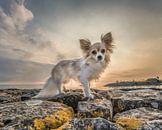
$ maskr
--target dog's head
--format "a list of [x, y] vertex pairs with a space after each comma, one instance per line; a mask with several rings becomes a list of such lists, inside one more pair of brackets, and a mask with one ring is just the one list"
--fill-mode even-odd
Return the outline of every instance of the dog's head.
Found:
[[81, 48], [83, 52], [85, 57], [88, 58], [92, 59], [98, 62], [104, 62], [105, 60], [109, 60], [109, 56], [111, 52], [112, 54], [114, 45], [112, 44], [113, 40], [111, 32], [108, 33], [104, 35], [101, 35], [101, 42], [99, 42], [92, 44], [91, 43], [88, 39], [80, 39], [80, 48]]

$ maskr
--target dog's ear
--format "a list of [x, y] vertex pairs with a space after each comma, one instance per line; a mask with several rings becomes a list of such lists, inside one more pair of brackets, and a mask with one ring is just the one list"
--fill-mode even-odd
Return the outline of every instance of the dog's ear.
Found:
[[80, 48], [82, 49], [83, 53], [87, 53], [89, 50], [91, 46], [91, 42], [87, 39], [82, 39], [78, 40], [80, 41]]
[[101, 35], [101, 41], [104, 45], [105, 44], [106, 49], [110, 52], [113, 53], [113, 49], [114, 45], [112, 44], [113, 40], [113, 38], [111, 32], [108, 33], [104, 35]]

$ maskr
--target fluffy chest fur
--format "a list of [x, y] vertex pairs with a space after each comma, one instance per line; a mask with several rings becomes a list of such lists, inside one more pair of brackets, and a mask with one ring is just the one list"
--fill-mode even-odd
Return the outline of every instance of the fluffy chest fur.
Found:
[[103, 72], [106, 67], [105, 63], [103, 62], [96, 62], [89, 60], [90, 61], [82, 60], [80, 62], [80, 69], [79, 76], [84, 76], [86, 78], [90, 80], [94, 80], [99, 78], [101, 73]]

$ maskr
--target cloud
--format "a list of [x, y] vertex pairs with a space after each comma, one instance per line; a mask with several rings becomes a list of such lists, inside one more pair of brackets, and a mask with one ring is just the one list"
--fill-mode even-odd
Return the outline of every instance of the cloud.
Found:
[[47, 64], [43, 64], [34, 62], [26, 61], [17, 60], [13, 59], [3, 58], [0, 57], [1, 64], [0, 69], [0, 82], [29, 82], [29, 83], [41, 81], [41, 82], [46, 80], [47, 76], [48, 77], [53, 66], [54, 65]]
[[162, 29], [161, 0], [154, 1], [140, 0], [135, 1], [131, 0], [121, 1], [106, 0], [100, 1], [79, 1], [79, 3], [73, 0], [65, 1], [58, 1], [50, 0], [42, 2], [39, 0], [30, 0], [26, 1], [22, 0], [17, 0], [11, 3], [7, 7], [0, 8], [0, 56], [16, 59], [30, 60], [32, 61], [48, 63], [53, 63], [60, 59], [67, 57], [73, 58], [79, 56], [80, 56], [79, 45], [78, 39], [83, 38], [87, 38], [94, 42], [99, 41], [101, 34], [112, 30], [112, 32], [116, 46], [114, 53], [111, 58], [111, 62], [109, 67], [106, 71], [104, 80], [106, 82], [119, 79], [132, 79], [136, 77], [141, 77], [155, 75], [161, 72], [162, 60], [160, 59], [162, 55], [161, 46], [162, 38], [161, 40]]
[[27, 52], [29, 51], [21, 50], [23, 49], [12, 48], [13, 52], [15, 53], [15, 52], [19, 54], [17, 55], [20, 55], [22, 59], [30, 59], [33, 55], [34, 54]]
[[5, 13], [1, 7], [0, 8], [0, 30], [1, 32], [15, 30], [15, 25], [11, 17], [6, 14]]
[[2, 8], [0, 8], [0, 28], [1, 26], [4, 31], [9, 31], [24, 30], [24, 29], [26, 26], [26, 24], [34, 18], [33, 13], [24, 6], [24, 1], [21, 2], [12, 2], [11, 6], [10, 4], [9, 14], [6, 14]]
[[[9, 58], [26, 60], [30, 60], [38, 62], [53, 62], [57, 59], [58, 59], [65, 56], [58, 50], [57, 49], [55, 44], [48, 36], [42, 28], [38, 27], [34, 27], [34, 29], [27, 27], [34, 18], [34, 15], [30, 10], [26, 8], [24, 4], [25, 0], [18, 0], [16, 1], [12, 1], [10, 4], [8, 13], [6, 13], [0, 6], [0, 45], [3, 46], [3, 51], [1, 48], [0, 50], [2, 54], [3, 52], [4, 57], [9, 56]], [[54, 60], [50, 60], [51, 57]], [[53, 51], [55, 51], [54, 55]], [[50, 57], [50, 58], [46, 58], [46, 57]]]
[[14, 2], [11, 6], [10, 9], [10, 16], [12, 19], [14, 23], [14, 24], [18, 29], [23, 30], [26, 26], [26, 24], [34, 18], [33, 13], [24, 6], [24, 1], [20, 2], [19, 4]]

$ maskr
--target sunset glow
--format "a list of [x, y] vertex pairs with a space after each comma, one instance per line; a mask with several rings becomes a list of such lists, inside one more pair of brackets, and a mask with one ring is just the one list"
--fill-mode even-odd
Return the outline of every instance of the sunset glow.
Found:
[[[82, 56], [78, 40], [82, 38], [87, 38], [92, 41], [92, 43], [100, 41], [100, 35], [111, 31], [114, 38], [115, 47], [114, 52], [111, 56], [111, 62], [102, 77], [97, 83], [98, 87], [110, 82], [124, 80], [142, 80], [151, 77], [162, 76], [162, 29], [162, 0], [155, 0], [157, 1], [149, 0], [103, 0], [99, 1], [95, 0], [83, 0], [85, 1], [77, 0], [64, 0], [60, 1], [52, 0], [43, 1], [37, 0], [17, 0], [13, 1], [9, 0], [0, 0], [0, 64], [1, 62], [0, 71], [0, 82], [6, 82], [37, 83], [38, 81], [42, 83], [47, 79], [54, 64], [63, 59], [69, 59], [78, 58]], [[25, 63], [26, 67], [18, 69], [18, 63], [21, 62], [21, 68]], [[37, 72], [31, 67], [37, 68]], [[12, 61], [12, 65], [8, 63]], [[14, 76], [10, 76], [12, 72]]]

